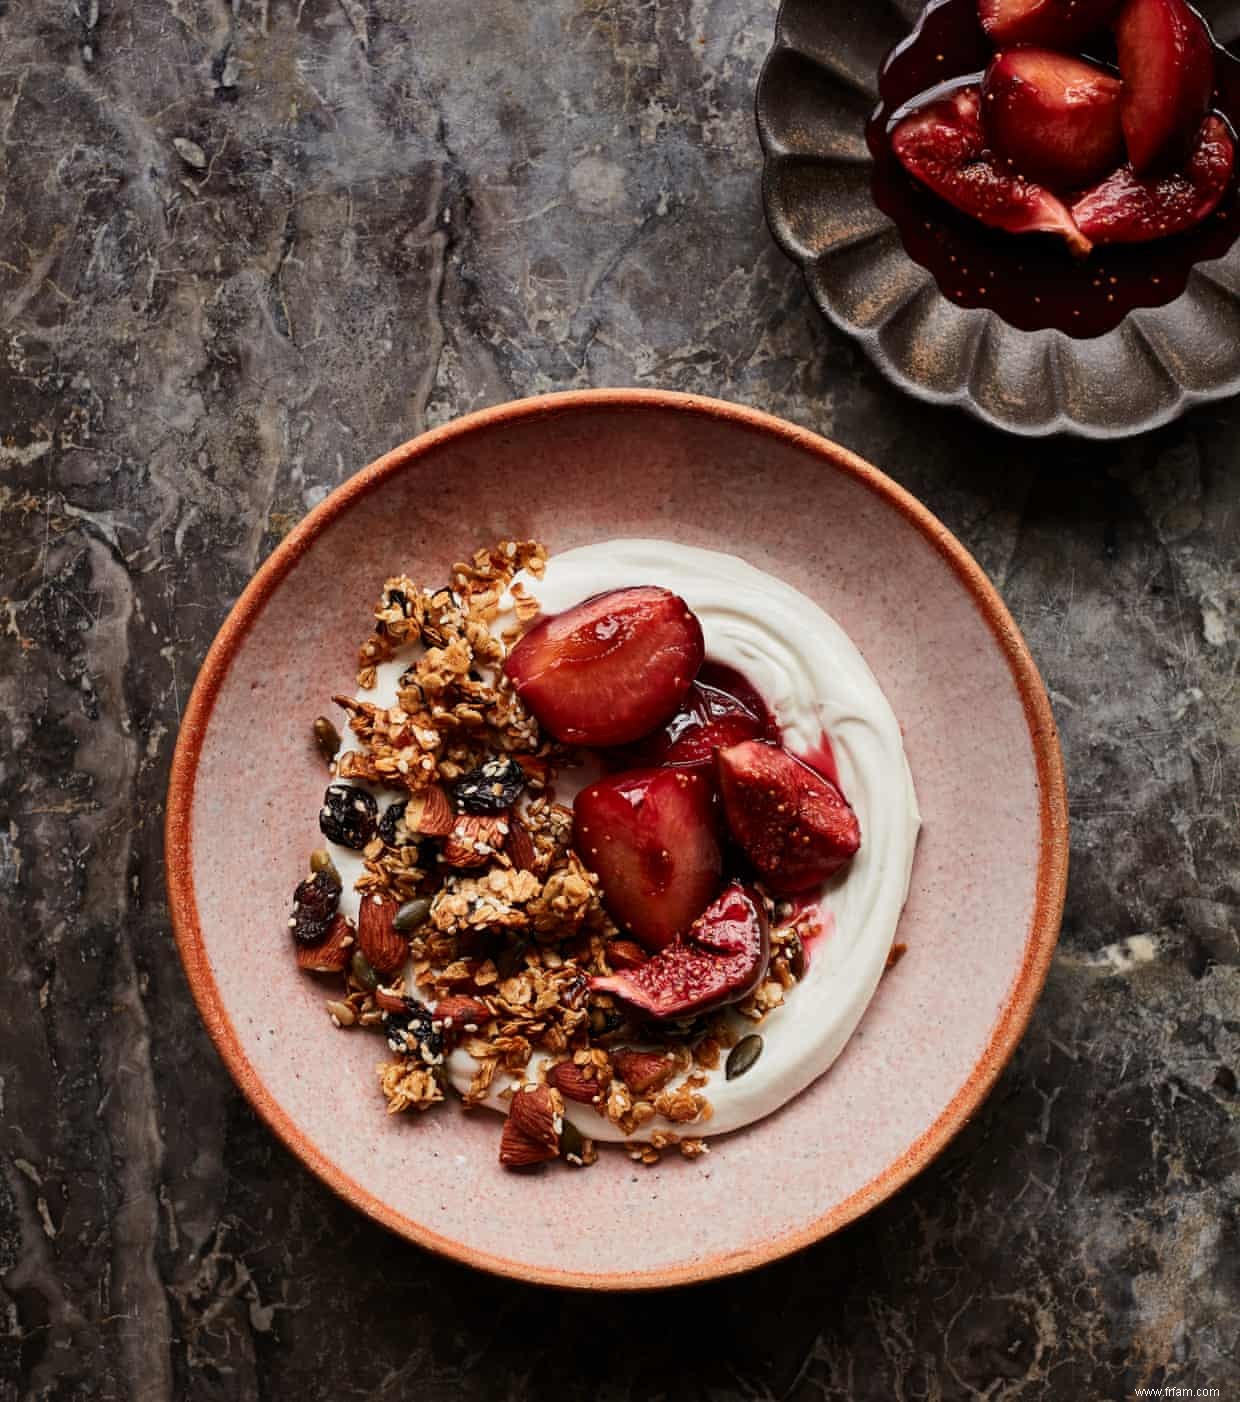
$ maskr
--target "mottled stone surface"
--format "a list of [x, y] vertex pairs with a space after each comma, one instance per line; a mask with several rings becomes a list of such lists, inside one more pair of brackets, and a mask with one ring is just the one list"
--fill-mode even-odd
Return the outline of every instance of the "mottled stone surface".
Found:
[[[0, 976], [0, 1398], [317, 1398], [1118, 1399], [1160, 1382], [1240, 1396], [1240, 945], [1239, 406], [1229, 403], [1127, 446], [1025, 445], [903, 399], [821, 321], [763, 230], [750, 96], [774, 20], [771, 0], [448, 0], [0, 0]], [[1048, 678], [1067, 747], [1075, 858], [1062, 948], [1027, 1040], [974, 1124], [919, 1182], [839, 1238], [757, 1276], [661, 1298], [569, 1298], [479, 1277], [402, 1245], [343, 1206], [272, 1139], [234, 1090], [196, 1018], [169, 934], [161, 871], [162, 798], [181, 706], [212, 633], [259, 560], [298, 516], [362, 463], [427, 425], [532, 390], [615, 383], [687, 388], [753, 403], [840, 439], [909, 485], [974, 549], [1010, 601]]]

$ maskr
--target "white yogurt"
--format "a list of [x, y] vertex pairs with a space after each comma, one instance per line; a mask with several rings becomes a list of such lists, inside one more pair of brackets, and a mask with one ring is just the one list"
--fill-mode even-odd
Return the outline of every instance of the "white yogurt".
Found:
[[[760, 1026], [736, 1014], [740, 1035], [757, 1030], [765, 1040], [762, 1054], [749, 1073], [729, 1083], [721, 1067], [702, 1090], [715, 1111], [707, 1123], [674, 1127], [683, 1134], [716, 1135], [740, 1128], [779, 1108], [830, 1068], [854, 1030], [879, 984], [907, 895], [920, 818], [898, 723], [865, 659], [835, 621], [797, 590], [732, 556], [662, 541], [616, 540], [575, 549], [550, 559], [543, 580], [519, 577], [547, 612], [562, 612], [596, 593], [638, 585], [659, 585], [680, 594], [702, 622], [708, 658], [740, 671], [762, 696], [782, 727], [784, 744], [795, 753], [810, 754], [828, 736], [843, 790], [859, 818], [863, 845], [854, 861], [824, 887], [818, 903], [826, 933], [811, 944], [807, 974]], [[623, 1133], [589, 1108], [570, 1103], [567, 1113], [583, 1134], [598, 1140], [622, 1141]], [[355, 918], [359, 899], [351, 887], [362, 866], [357, 855], [332, 846], [345, 885], [342, 910]], [[394, 705], [396, 679], [407, 662], [406, 658], [382, 666], [378, 686], [365, 699]], [[461, 1092], [468, 1088], [476, 1063], [460, 1050], [449, 1058], [449, 1076]], [[640, 1138], [671, 1126], [658, 1119], [643, 1127]], [[507, 1084], [497, 1077], [490, 1103], [506, 1110], [498, 1095]], [[557, 783], [557, 797], [569, 799], [564, 776]]]

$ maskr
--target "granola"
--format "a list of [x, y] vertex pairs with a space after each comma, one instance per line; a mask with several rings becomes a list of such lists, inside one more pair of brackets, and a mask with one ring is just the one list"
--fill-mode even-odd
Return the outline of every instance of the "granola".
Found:
[[[343, 883], [328, 854], [319, 854], [314, 887], [300, 886], [302, 906], [326, 882], [336, 881], [332, 905], [297, 917], [313, 933], [331, 927], [333, 938], [299, 953], [300, 966], [344, 983], [326, 1009], [338, 1029], [368, 1028], [385, 1034], [390, 1054], [376, 1069], [387, 1113], [424, 1112], [445, 1101], [450, 1057], [472, 1066], [460, 1097], [466, 1107], [488, 1103], [508, 1106], [500, 1161], [514, 1168], [558, 1157], [583, 1168], [599, 1157], [583, 1126], [595, 1115], [629, 1138], [634, 1161], [654, 1164], [669, 1147], [691, 1160], [708, 1152], [704, 1139], [689, 1136], [713, 1117], [707, 1082], [742, 1036], [735, 1016], [717, 1012], [659, 1026], [638, 1022], [624, 1000], [591, 985], [648, 957], [614, 923], [600, 898], [600, 880], [573, 848], [573, 811], [556, 800], [556, 777], [580, 758], [545, 735], [502, 669], [505, 658], [538, 613], [538, 601], [515, 576], [541, 577], [548, 555], [536, 541], [505, 541], [453, 566], [446, 584], [418, 582], [403, 573], [386, 579], [374, 610], [374, 628], [357, 650], [358, 697], [336, 696], [351, 735], [340, 749], [320, 743], [331, 723], [320, 717], [315, 729], [334, 784], [371, 785], [398, 796], [355, 816], [338, 797], [331, 818], [359, 861], [351, 885], [363, 903], [362, 930], [342, 929], [336, 907]], [[803, 944], [814, 932], [791, 905], [765, 900], [773, 928], [767, 973], [734, 1011], [758, 1024], [783, 1003], [804, 972]], [[388, 705], [378, 699], [383, 668], [400, 665]]]

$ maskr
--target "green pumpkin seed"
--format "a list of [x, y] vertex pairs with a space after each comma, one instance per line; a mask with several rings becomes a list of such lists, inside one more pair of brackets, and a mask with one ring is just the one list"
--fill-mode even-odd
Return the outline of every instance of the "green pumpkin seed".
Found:
[[402, 904], [394, 917], [394, 929], [401, 933], [412, 931], [425, 922], [431, 907], [431, 902], [424, 898], [416, 898]]
[[560, 1154], [566, 1158], [571, 1157], [582, 1158], [584, 1149], [584, 1137], [574, 1124], [569, 1119], [564, 1118], [559, 1141]]
[[334, 723], [326, 716], [319, 716], [313, 723], [313, 732], [316, 745], [326, 762], [330, 763], [337, 757], [341, 744], [341, 737]]
[[728, 1056], [725, 1069], [727, 1081], [733, 1080], [746, 1073], [757, 1061], [763, 1050], [764, 1044], [761, 1036], [754, 1034], [744, 1038], [734, 1047]]
[[378, 977], [360, 948], [354, 951], [351, 962], [351, 975], [354, 981], [362, 988], [369, 992], [374, 992], [378, 986]]
[[312, 873], [325, 873], [338, 889], [342, 888], [342, 880], [331, 856], [325, 849], [318, 849], [311, 854], [310, 861], [310, 869]]
[[806, 962], [804, 946], [799, 936], [794, 934], [786, 941], [783, 947], [785, 955], [788, 961], [790, 971], [795, 979], [799, 981], [805, 976]]

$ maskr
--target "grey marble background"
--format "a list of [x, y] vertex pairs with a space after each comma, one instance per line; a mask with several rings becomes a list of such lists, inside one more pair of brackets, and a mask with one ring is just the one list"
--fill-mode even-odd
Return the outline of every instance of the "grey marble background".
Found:
[[[914, 1400], [1119, 1399], [1162, 1382], [1240, 1398], [1240, 945], [1239, 405], [1229, 403], [1126, 446], [1026, 445], [902, 398], [820, 320], [763, 229], [750, 94], [775, 20], [768, 0], [0, 0], [0, 979], [0, 1398], [186, 1398]], [[400, 1244], [343, 1206], [272, 1139], [236, 1093], [199, 1024], [169, 935], [161, 870], [162, 799], [181, 706], [211, 635], [259, 560], [308, 507], [382, 449], [463, 411], [536, 390], [651, 383], [758, 404], [857, 448], [916, 492], [974, 549], [1012, 606], [1047, 677], [1067, 745], [1075, 858], [1062, 947], [1028, 1037], [993, 1097], [948, 1153], [901, 1196], [837, 1238], [758, 1276], [667, 1296], [609, 1300], [558, 1295], [477, 1276]]]

